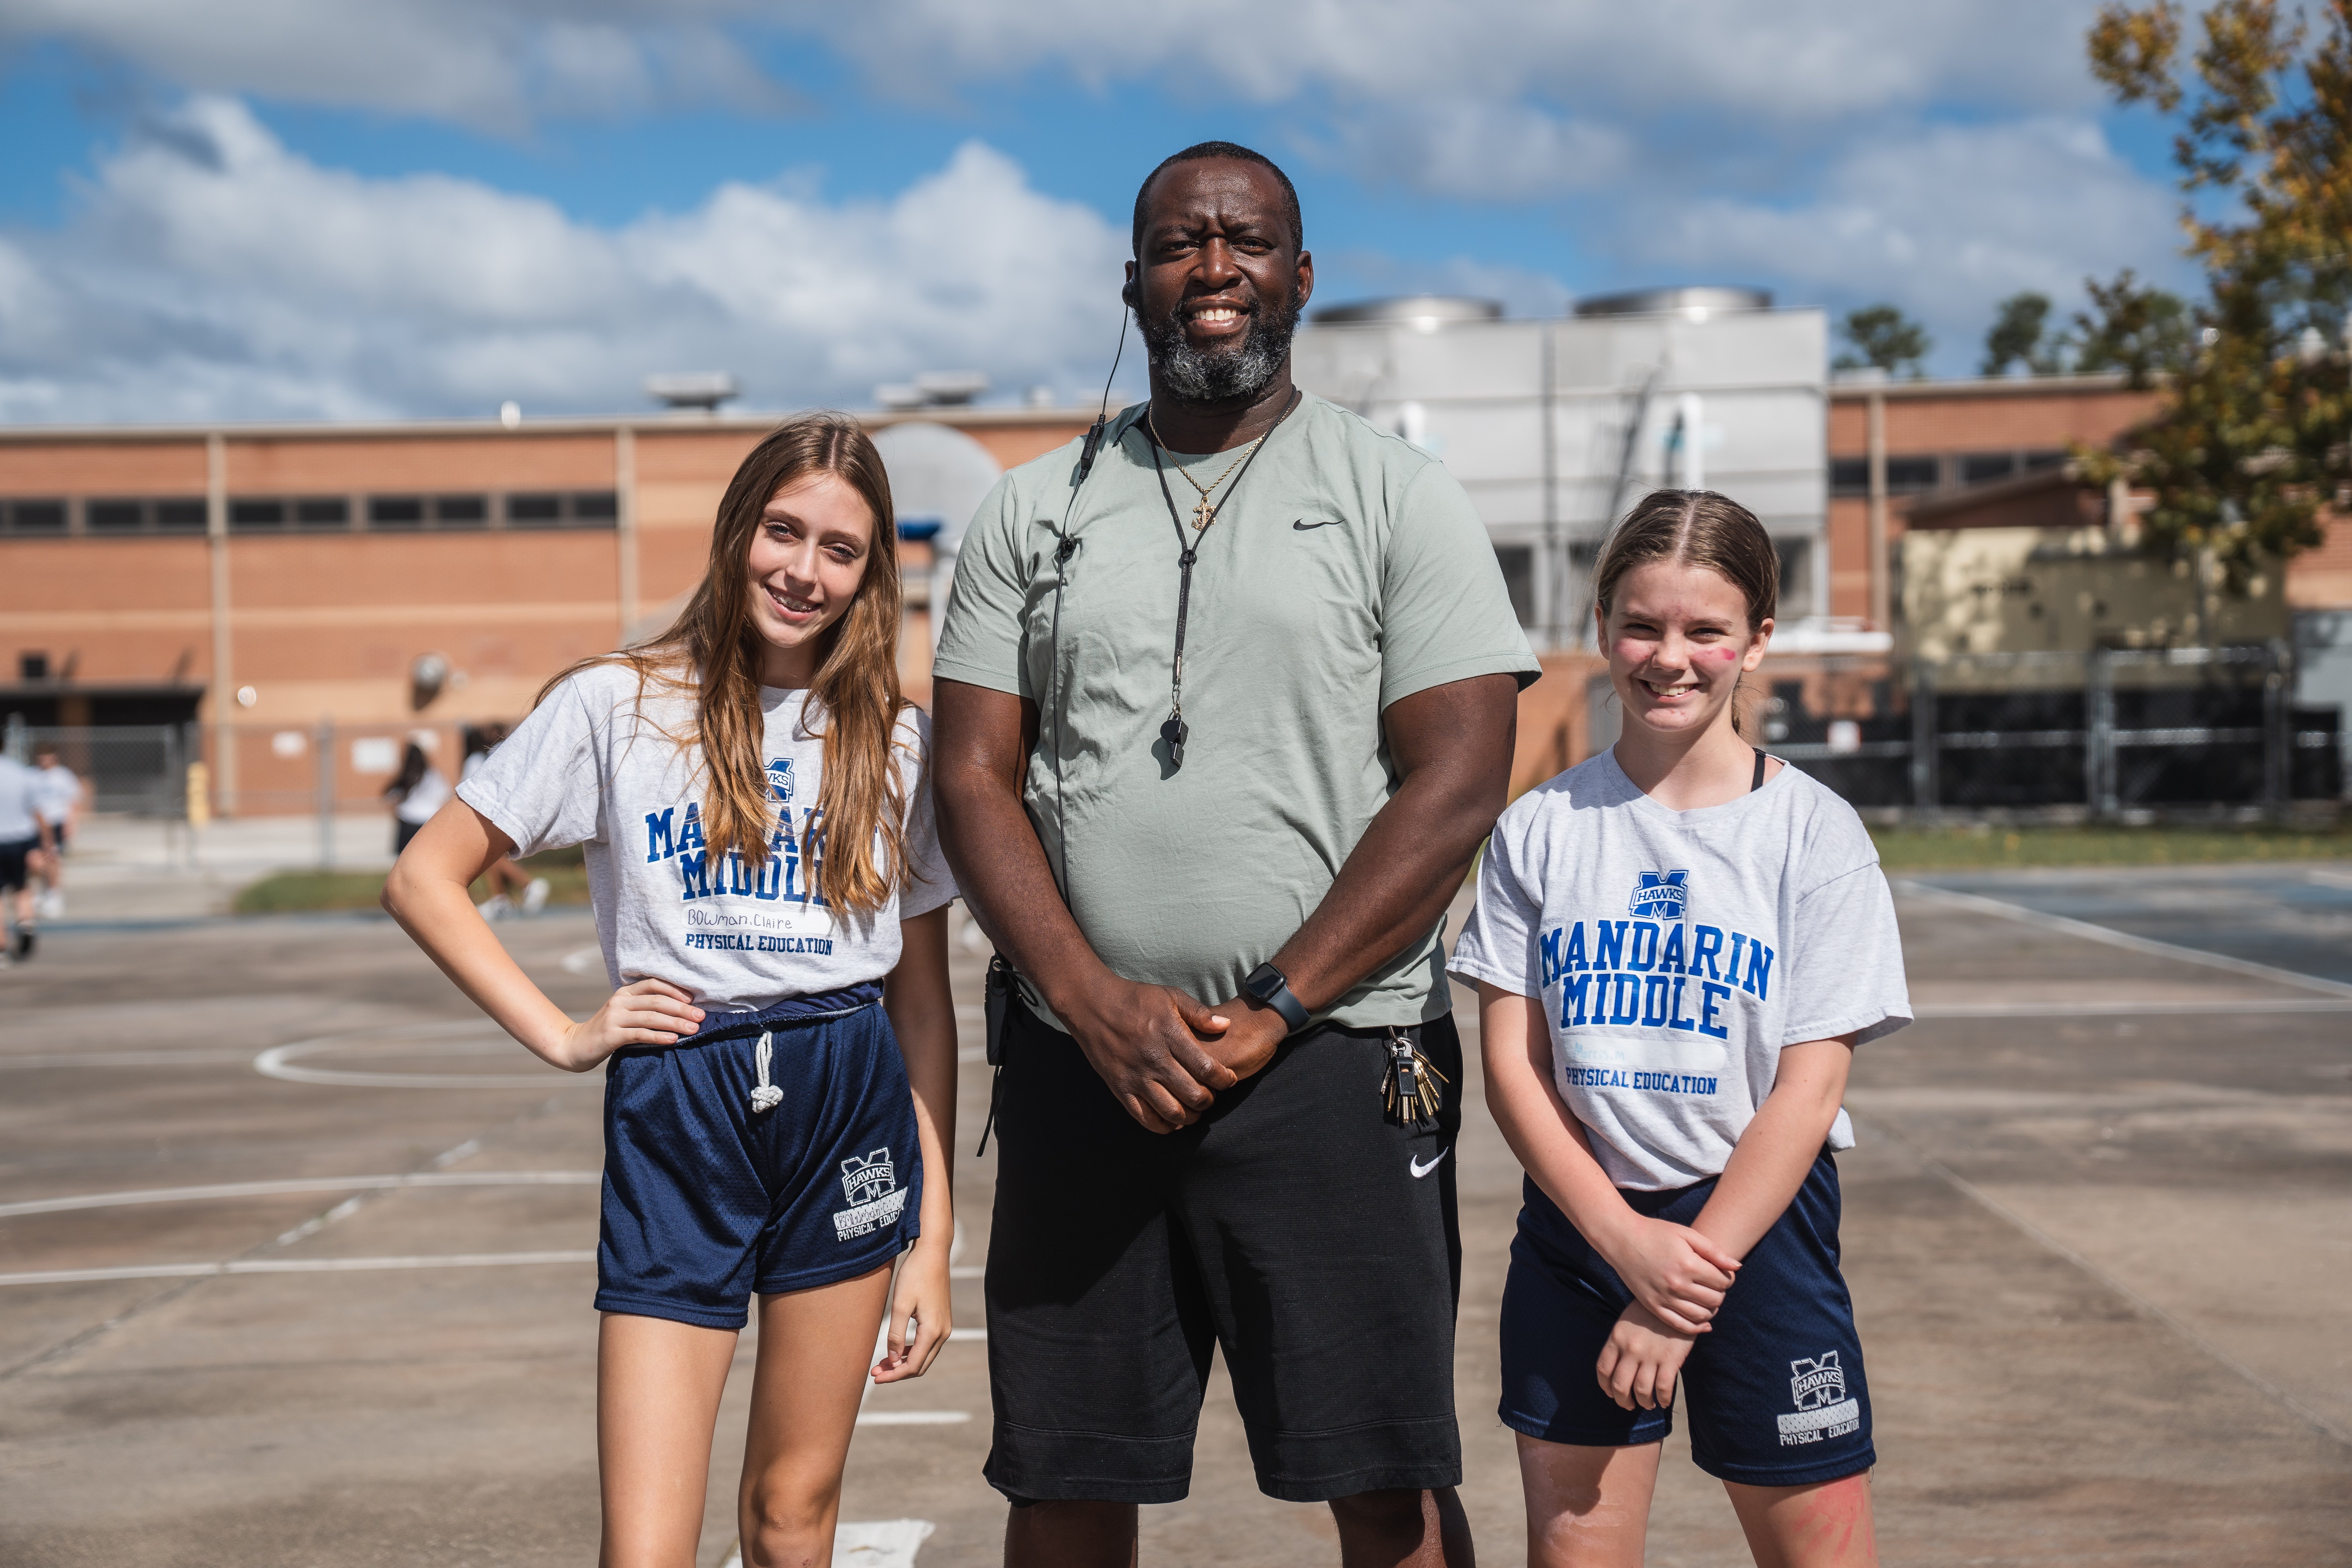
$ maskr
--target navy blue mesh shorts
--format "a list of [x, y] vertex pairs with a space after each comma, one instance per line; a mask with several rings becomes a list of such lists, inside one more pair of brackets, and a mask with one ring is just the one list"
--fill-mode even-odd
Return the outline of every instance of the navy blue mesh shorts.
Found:
[[[1860, 1473], [1874, 1465], [1869, 1399], [1849, 1292], [1839, 1270], [1840, 1194], [1834, 1161], [1823, 1151], [1788, 1209], [1749, 1252], [1709, 1331], [1696, 1337], [1678, 1381], [1696, 1465], [1721, 1479], [1759, 1486], [1806, 1486]], [[1595, 1365], [1618, 1317], [1632, 1298], [1613, 1269], [1529, 1180], [1501, 1309], [1502, 1422], [1538, 1440], [1575, 1446], [1623, 1447], [1659, 1441], [1672, 1429], [1671, 1410], [1623, 1410], [1599, 1385]], [[1716, 1186], [1713, 1180], [1670, 1192], [1620, 1191], [1637, 1213], [1688, 1226]]]
[[[888, 1263], [919, 1236], [922, 1167], [911, 1090], [893, 1030], [873, 986], [827, 998], [797, 999], [749, 1020], [724, 1017], [674, 1047], [624, 1049], [607, 1063], [604, 1163], [596, 1309], [730, 1330], [747, 1323], [749, 1296], [802, 1290], [857, 1277]], [[849, 1011], [808, 1011], [807, 1002], [856, 1002]], [[769, 1070], [762, 1076], [758, 1058], [761, 1036], [770, 1039]], [[775, 1092], [755, 1100], [764, 1075]]]

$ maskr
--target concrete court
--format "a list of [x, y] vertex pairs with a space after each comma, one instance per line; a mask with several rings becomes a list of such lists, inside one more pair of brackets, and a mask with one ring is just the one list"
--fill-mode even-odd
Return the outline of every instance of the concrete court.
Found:
[[[595, 1552], [592, 1276], [598, 1135], [597, 1082], [558, 1076], [479, 1030], [425, 1032], [468, 1017], [463, 1002], [385, 921], [316, 919], [56, 932], [35, 963], [0, 974], [0, 1277], [70, 1273], [54, 1283], [0, 1282], [0, 1562], [12, 1567], [585, 1563]], [[1864, 1144], [1844, 1159], [1847, 1262], [1863, 1320], [1878, 1426], [1880, 1536], [1889, 1563], [2325, 1563], [2352, 1560], [2352, 987], [2265, 977], [2106, 942], [1925, 889], [1900, 899], [1921, 1024], [1864, 1053], [1851, 1097]], [[976, 1476], [987, 1439], [984, 1346], [963, 1342], [922, 1382], [875, 1394], [853, 1451], [845, 1519], [933, 1521], [924, 1567], [995, 1562], [1003, 1508]], [[1494, 1326], [1517, 1183], [1507, 1152], [1475, 1106], [1459, 1152], [1467, 1254], [1458, 1361], [1471, 1512], [1488, 1563], [1520, 1562], [1524, 1541], [1509, 1436], [1495, 1421]], [[1336, 1561], [1327, 1514], [1257, 1495], [1227, 1395], [1213, 1388], [1190, 1501], [1146, 1512], [1148, 1561], [1270, 1565]], [[1671, 1454], [1653, 1525], [1653, 1563], [1738, 1563], [1746, 1557], [1718, 1487]], [[571, 913], [501, 928], [565, 1006], [593, 1005], [602, 984], [563, 966], [593, 938], [585, 917]], [[27, 1214], [21, 1205], [123, 1192], [410, 1173], [440, 1180], [395, 1189], [269, 1191]], [[965, 1066], [957, 1173], [972, 1274], [985, 1249], [990, 1162], [972, 1159], [987, 1069]], [[704, 1563], [726, 1551], [746, 1376], [737, 1377], [720, 1428]], [[2281, 901], [2347, 902], [2329, 868], [2263, 868]], [[260, 1271], [200, 1278], [88, 1278], [88, 1274], [230, 1260]], [[2226, 946], [2244, 915], [2175, 921], [2166, 941]], [[331, 1036], [279, 1068], [329, 1081], [262, 1077], [257, 1052]], [[982, 1328], [977, 1277], [959, 1282], [959, 1323]], [[2181, 877], [2143, 878], [2147, 900], [2180, 901]], [[960, 982], [976, 1000], [977, 955], [959, 952]], [[455, 1256], [469, 1266], [385, 1267]]]

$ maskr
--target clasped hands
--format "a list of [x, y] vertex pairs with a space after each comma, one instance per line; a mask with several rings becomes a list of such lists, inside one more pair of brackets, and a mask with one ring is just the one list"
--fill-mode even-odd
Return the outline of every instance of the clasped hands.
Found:
[[1249, 998], [1236, 996], [1213, 1008], [1171, 987], [1115, 980], [1087, 994], [1082, 1005], [1064, 1012], [1064, 1020], [1086, 1058], [1129, 1116], [1150, 1131], [1170, 1134], [1198, 1121], [1213, 1104], [1215, 1095], [1264, 1068], [1288, 1031], [1282, 1016]]
[[1697, 1334], [1707, 1332], [1742, 1263], [1738, 1258], [1691, 1227], [1627, 1213], [1627, 1223], [1600, 1248], [1634, 1299], [1621, 1313], [1594, 1368], [1600, 1385], [1622, 1409], [1664, 1409], [1671, 1404], [1675, 1382]]

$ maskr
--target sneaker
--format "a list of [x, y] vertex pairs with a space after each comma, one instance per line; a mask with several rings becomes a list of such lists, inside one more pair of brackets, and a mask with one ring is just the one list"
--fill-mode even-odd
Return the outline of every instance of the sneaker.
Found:
[[37, 910], [40, 919], [59, 920], [65, 917], [66, 910], [65, 901], [60, 891], [51, 890], [43, 894], [37, 901]]
[[543, 909], [549, 899], [551, 889], [549, 880], [543, 878], [532, 878], [523, 893], [522, 910], [525, 914], [536, 915]]
[[13, 947], [13, 956], [19, 961], [28, 960], [35, 951], [37, 933], [32, 927], [20, 925], [16, 931]]
[[504, 894], [493, 895], [479, 907], [479, 911], [486, 921], [496, 921], [508, 917], [514, 912], [513, 906]]

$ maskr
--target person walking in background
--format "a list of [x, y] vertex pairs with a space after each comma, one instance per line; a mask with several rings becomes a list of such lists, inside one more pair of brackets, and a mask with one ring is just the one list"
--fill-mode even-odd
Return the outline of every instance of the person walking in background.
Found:
[[1520, 797], [1499, 819], [1480, 868], [1475, 905], [1449, 967], [1479, 988], [1486, 1101], [1528, 1176], [1501, 1311], [1502, 1420], [1517, 1432], [1531, 1551], [1537, 1568], [1638, 1565], [1676, 1384], [1683, 1387], [1695, 1462], [1724, 1482], [1758, 1564], [1790, 1568], [1874, 1563], [1872, 1408], [1850, 1296], [1840, 1269], [1838, 1151], [1855, 1142], [1842, 1100], [1854, 1048], [1911, 1022], [1899, 930], [1874, 844], [1853, 808], [1822, 784], [1748, 744], [1737, 729], [1739, 680], [1764, 658], [1777, 606], [1780, 566], [1772, 541], [1752, 512], [1715, 492], [1662, 490], [1644, 499], [1609, 537], [1594, 570], [1599, 638], [1625, 722], [1616, 745]]
[[0, 960], [20, 961], [31, 957], [37, 942], [37, 908], [31, 885], [36, 863], [51, 850], [50, 828], [39, 812], [43, 798], [39, 777], [33, 770], [0, 753], [0, 907], [14, 918], [5, 943], [0, 943]]
[[46, 740], [34, 747], [32, 759], [40, 795], [37, 809], [49, 831], [50, 843], [36, 871], [44, 887], [37, 902], [39, 917], [47, 920], [62, 919], [66, 910], [62, 893], [63, 864], [83, 797], [83, 782], [63, 762], [58, 745]]
[[[606, 1150], [598, 1273], [598, 1437], [604, 1510], [603, 1568], [691, 1568], [702, 1522], [714, 1424], [751, 1296], [759, 1296], [760, 1331], [739, 1511], [744, 1562], [760, 1566], [830, 1563], [845, 1458], [865, 1384], [919, 1377], [949, 1338], [956, 1033], [946, 962], [947, 908], [956, 893], [932, 825], [928, 720], [899, 694], [897, 658], [903, 612], [889, 483], [873, 443], [847, 418], [810, 415], [789, 421], [751, 450], [721, 500], [705, 577], [674, 626], [652, 643], [587, 661], [550, 683], [531, 713], [417, 837], [385, 884], [384, 905], [467, 994], [539, 1057], [574, 1072], [605, 1063]], [[593, 1015], [575, 1023], [507, 954], [470, 899], [469, 884], [501, 858], [584, 844], [598, 931], [614, 992]], [[881, 1326], [887, 1352], [868, 1368]]]
[[1128, 301], [1149, 350], [1151, 397], [1097, 434], [1008, 472], [966, 532], [935, 668], [942, 831], [968, 903], [1021, 983], [1002, 1011], [998, 1185], [985, 1286], [995, 1433], [984, 1475], [1010, 1501], [1007, 1563], [1122, 1568], [1136, 1561], [1139, 1504], [1183, 1499], [1213, 1351], [1223, 1347], [1262, 1491], [1332, 1508], [1344, 1564], [1469, 1563], [1453, 1375], [1460, 1250], [1451, 1154], [1464, 1078], [1438, 949], [1444, 912], [1507, 795], [1517, 690], [1538, 672], [1476, 510], [1430, 455], [1291, 383], [1290, 337], [1313, 285], [1295, 190], [1266, 158], [1229, 143], [1202, 143], [1166, 160], [1138, 191]]
[[412, 737], [406, 743], [400, 769], [382, 793], [392, 808], [394, 822], [394, 852], [397, 859], [425, 824], [452, 797], [452, 787], [417, 741]]
[[[485, 919], [493, 921], [508, 917], [520, 908], [521, 913], [536, 915], [544, 908], [551, 888], [547, 879], [528, 872], [509, 856], [493, 864], [484, 875], [491, 891], [479, 908]], [[491, 752], [509, 736], [509, 726], [495, 722], [466, 728], [463, 732], [465, 753], [460, 771], [460, 788], [478, 773]]]

